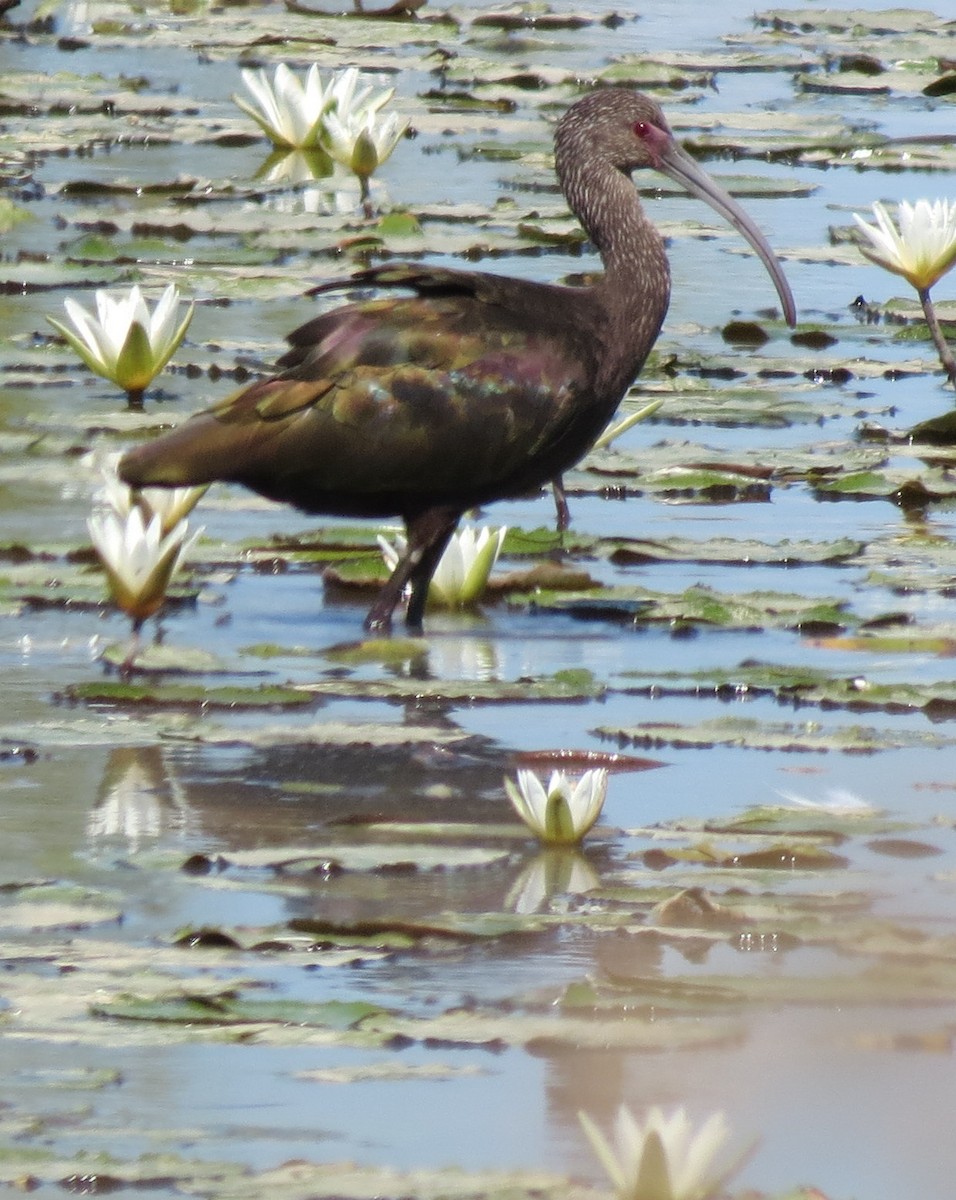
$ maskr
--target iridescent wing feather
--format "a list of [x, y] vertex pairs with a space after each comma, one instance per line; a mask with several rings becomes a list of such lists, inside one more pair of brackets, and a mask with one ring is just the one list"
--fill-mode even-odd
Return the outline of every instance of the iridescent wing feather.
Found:
[[403, 267], [364, 272], [351, 285], [413, 289], [415, 295], [358, 301], [318, 316], [295, 331], [275, 377], [248, 386], [168, 434], [131, 452], [123, 462], [123, 478], [139, 485], [231, 480], [310, 511], [375, 515], [400, 512], [447, 501], [465, 506], [542, 483], [569, 464], [565, 442], [572, 441], [592, 375], [594, 350], [577, 335], [564, 303], [548, 319], [547, 302], [569, 291], [536, 284], [497, 290], [495, 277]]

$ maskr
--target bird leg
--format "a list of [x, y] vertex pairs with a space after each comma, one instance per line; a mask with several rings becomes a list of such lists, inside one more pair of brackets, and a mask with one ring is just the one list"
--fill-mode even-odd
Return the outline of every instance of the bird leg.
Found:
[[409, 549], [417, 543], [421, 546], [419, 557], [410, 574], [411, 593], [407, 605], [405, 622], [408, 629], [421, 630], [431, 579], [461, 517], [461, 511], [457, 509], [438, 508], [428, 510], [407, 523]]
[[406, 612], [406, 626], [411, 629], [420, 629], [427, 599], [428, 586], [447, 544], [457, 525], [461, 515], [459, 509], [433, 508], [405, 518], [407, 541], [406, 551], [381, 589], [364, 622], [366, 630], [384, 633], [390, 632], [393, 613], [408, 586], [411, 590]]
[[567, 530], [570, 524], [570, 512], [563, 483], [563, 477], [559, 475], [552, 480], [552, 487], [556, 512], [556, 527], [559, 533]]

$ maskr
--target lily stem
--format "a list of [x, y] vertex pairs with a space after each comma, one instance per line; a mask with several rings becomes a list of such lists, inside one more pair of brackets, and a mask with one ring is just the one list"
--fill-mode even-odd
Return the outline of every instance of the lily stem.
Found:
[[132, 674], [133, 666], [141, 648], [142, 642], [141, 630], [144, 623], [143, 618], [132, 618], [132, 632], [126, 655], [119, 668], [121, 679], [128, 680]]
[[144, 395], [145, 389], [141, 388], [133, 388], [127, 390], [127, 409], [130, 411], [135, 411], [139, 412], [144, 410]]
[[361, 191], [361, 199], [364, 217], [370, 220], [375, 216], [375, 211], [371, 196], [370, 184], [368, 175], [358, 175]]
[[919, 288], [918, 292], [926, 321], [941, 362], [951, 384], [956, 388], [956, 361], [943, 335], [930, 295], [929, 288]]

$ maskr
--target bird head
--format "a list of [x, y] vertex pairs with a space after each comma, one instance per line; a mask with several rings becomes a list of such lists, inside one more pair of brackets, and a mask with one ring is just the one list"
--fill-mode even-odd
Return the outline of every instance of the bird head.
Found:
[[642, 93], [623, 88], [609, 87], [594, 89], [569, 108], [558, 123], [555, 140], [557, 170], [564, 186], [572, 182], [571, 191], [580, 195], [600, 189], [599, 176], [609, 168], [628, 176], [640, 168], [652, 168], [668, 176], [721, 215], [750, 243], [770, 275], [779, 296], [787, 323], [794, 326], [797, 316], [792, 294], [777, 260], [765, 238], [744, 209], [706, 173], [677, 142], [658, 103]]
[[569, 153], [575, 157], [597, 155], [626, 175], [643, 167], [659, 168], [661, 157], [673, 141], [673, 136], [662, 110], [656, 102], [642, 93], [623, 88], [605, 87], [592, 90], [567, 110], [560, 120], [556, 140], [559, 153]]

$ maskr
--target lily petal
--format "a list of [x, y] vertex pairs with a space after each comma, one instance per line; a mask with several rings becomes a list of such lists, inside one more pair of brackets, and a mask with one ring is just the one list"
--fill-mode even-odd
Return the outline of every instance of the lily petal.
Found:
[[867, 258], [888, 270], [905, 278], [919, 292], [926, 291], [956, 264], [956, 203], [945, 200], [929, 201], [921, 198], [914, 205], [904, 201], [899, 205], [896, 224], [881, 203], [875, 202], [872, 208], [877, 224], [870, 224], [857, 214], [853, 217], [866, 240], [859, 243], [859, 249]]
[[128, 391], [143, 390], [164, 367], [183, 340], [194, 311], [193, 305], [189, 306], [183, 319], [176, 325], [179, 295], [175, 285], [168, 285], [152, 313], [138, 286], [134, 285], [125, 293], [115, 296], [101, 289], [95, 292], [96, 317], [71, 298], [64, 301], [66, 311], [75, 328], [71, 329], [51, 316], [46, 319], [65, 339], [90, 369]]
[[536, 836], [546, 845], [569, 846], [579, 843], [596, 822], [605, 801], [607, 782], [607, 770], [602, 768], [586, 771], [574, 787], [563, 771], [553, 771], [546, 790], [535, 773], [529, 770], [518, 770], [516, 787], [509, 779], [505, 780], [506, 791], [515, 809]]

